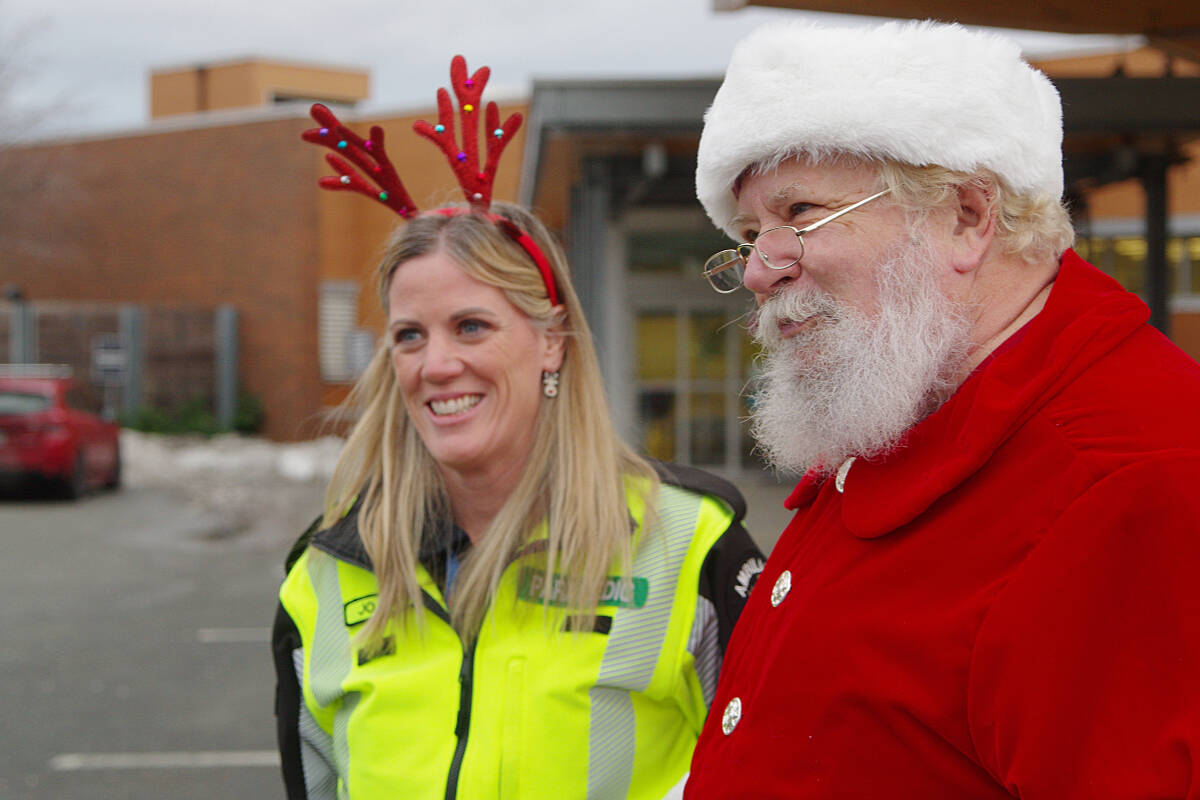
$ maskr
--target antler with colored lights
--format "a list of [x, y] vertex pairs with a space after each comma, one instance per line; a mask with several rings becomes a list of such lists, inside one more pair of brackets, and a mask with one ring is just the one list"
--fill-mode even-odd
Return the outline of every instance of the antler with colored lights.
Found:
[[[318, 183], [324, 189], [353, 191], [372, 198], [389, 207], [403, 218], [410, 218], [416, 215], [418, 210], [397, 174], [386, 152], [382, 127], [371, 126], [369, 138], [365, 140], [347, 127], [325, 106], [319, 103], [312, 106], [310, 114], [321, 127], [307, 130], [301, 134], [303, 140], [326, 147], [333, 151], [324, 157], [339, 175], [322, 177]], [[375, 185], [370, 185], [365, 174]]]
[[451, 84], [459, 103], [462, 134], [462, 148], [455, 143], [453, 111], [448, 92], [440, 87], [437, 94], [439, 117], [437, 126], [422, 120], [414, 123], [414, 131], [436, 143], [447, 157], [467, 200], [474, 207], [485, 211], [490, 206], [495, 175], [501, 154], [521, 125], [524, 117], [518, 113], [512, 113], [501, 126], [499, 119], [499, 111], [495, 102], [489, 102], [486, 107], [487, 151], [486, 164], [480, 170], [478, 138], [478, 112], [480, 99], [490, 74], [488, 66], [481, 67], [469, 78], [465, 59], [460, 55], [455, 55], [450, 66]]

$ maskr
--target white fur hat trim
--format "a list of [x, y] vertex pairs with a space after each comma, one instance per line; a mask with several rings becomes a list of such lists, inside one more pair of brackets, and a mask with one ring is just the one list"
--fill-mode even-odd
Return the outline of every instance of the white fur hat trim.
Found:
[[1022, 59], [1017, 45], [1006, 37], [933, 22], [892, 22], [873, 27], [835, 28], [808, 23], [772, 24], [754, 31], [736, 45], [723, 83], [706, 114], [698, 151], [697, 196], [715, 224], [736, 238], [728, 224], [736, 212], [733, 184], [746, 167], [802, 155], [820, 159], [839, 154], [919, 165], [934, 165], [969, 173], [985, 168], [996, 174], [1010, 189], [1023, 194], [1062, 197], [1062, 106], [1052, 82]]

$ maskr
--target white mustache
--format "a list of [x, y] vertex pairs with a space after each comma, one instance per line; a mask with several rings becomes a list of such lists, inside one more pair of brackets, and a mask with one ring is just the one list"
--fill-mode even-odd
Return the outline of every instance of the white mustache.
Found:
[[814, 288], [798, 288], [778, 293], [771, 297], [758, 309], [751, 323], [751, 329], [754, 339], [769, 349], [777, 348], [784, 341], [779, 334], [780, 325], [787, 322], [800, 322], [816, 316], [821, 316], [831, 320], [836, 320], [842, 316], [838, 303], [829, 295]]
[[[888, 452], [900, 442], [905, 432], [937, 407], [955, 389], [970, 340], [970, 326], [964, 309], [943, 295], [934, 278], [935, 253], [915, 236], [908, 244], [871, 265], [876, 282], [876, 311], [869, 315], [813, 286], [790, 288], [769, 299], [758, 311], [754, 333], [767, 352], [762, 360], [750, 427], [760, 452], [773, 467], [798, 474], [814, 468], [825, 475], [833, 471], [849, 456], [872, 457]], [[780, 324], [802, 323], [816, 315], [825, 317], [830, 323], [809, 326], [790, 339], [780, 336]]]

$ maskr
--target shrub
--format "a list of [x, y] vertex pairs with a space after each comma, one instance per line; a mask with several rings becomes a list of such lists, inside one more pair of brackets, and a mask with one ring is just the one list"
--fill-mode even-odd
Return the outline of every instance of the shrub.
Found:
[[260, 399], [254, 394], [243, 391], [238, 396], [231, 427], [224, 427], [219, 424], [211, 408], [211, 399], [203, 397], [197, 397], [174, 409], [146, 406], [121, 416], [121, 426], [148, 433], [173, 434], [197, 434], [207, 436], [233, 431], [244, 434], [253, 434], [260, 430], [265, 419], [265, 409]]
[[238, 395], [232, 426], [234, 431], [245, 434], [252, 434], [260, 431], [265, 420], [266, 414], [264, 405], [257, 395], [241, 390]]

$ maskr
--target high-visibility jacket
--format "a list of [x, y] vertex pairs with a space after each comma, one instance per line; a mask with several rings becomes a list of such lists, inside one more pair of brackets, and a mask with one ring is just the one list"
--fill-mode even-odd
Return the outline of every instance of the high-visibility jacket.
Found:
[[[284, 776], [290, 798], [376, 800], [399, 798], [659, 798], [683, 776], [712, 697], [724, 642], [763, 561], [741, 524], [745, 504], [733, 486], [697, 470], [665, 465], [653, 515], [646, 516], [635, 490], [628, 494], [635, 539], [631, 574], [621, 578], [614, 569], [590, 627], [581, 631], [580, 616], [565, 608], [566, 578], [554, 575], [550, 606], [544, 605], [545, 554], [534, 545], [506, 568], [498, 591], [474, 643], [466, 648], [450, 623], [442, 590], [425, 563], [418, 570], [426, 613], [423, 633], [411, 617], [405, 626], [394, 620], [376, 646], [363, 646], [354, 636], [373, 611], [378, 586], [356, 528], [356, 512], [310, 538], [282, 585], [274, 638], [278, 684], [277, 709]], [[529, 540], [545, 538], [544, 524]]]

